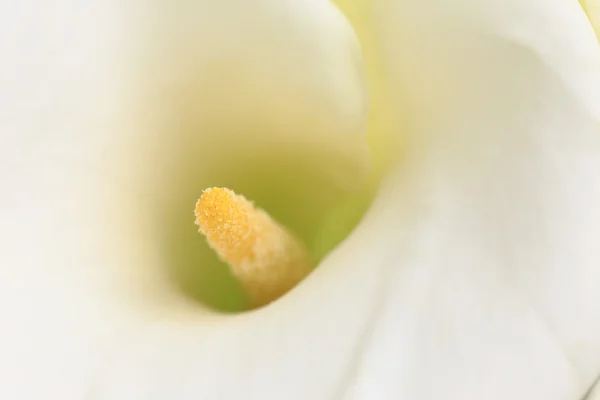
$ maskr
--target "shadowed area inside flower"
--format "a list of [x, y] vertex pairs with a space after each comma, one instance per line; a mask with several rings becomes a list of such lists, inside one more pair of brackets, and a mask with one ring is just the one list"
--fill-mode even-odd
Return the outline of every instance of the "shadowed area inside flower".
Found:
[[228, 264], [233, 275], [237, 278], [248, 294], [252, 305], [259, 306], [267, 304], [277, 299], [299, 283], [312, 270], [312, 262], [303, 244], [292, 234], [266, 213], [243, 196], [225, 188], [207, 188], [195, 205], [196, 223], [199, 227], [199, 231], [205, 236], [210, 247], [219, 255], [220, 259]]
[[314, 165], [314, 160], [290, 153], [272, 154], [249, 152], [245, 158], [241, 156], [233, 161], [223, 157], [228, 162], [199, 162], [193, 158], [182, 158], [173, 175], [172, 188], [166, 191], [167, 196], [162, 204], [162, 252], [170, 281], [187, 297], [216, 310], [228, 312], [240, 311], [262, 305], [280, 296], [301, 279], [296, 279], [267, 300], [253, 298], [252, 291], [244, 287], [244, 280], [238, 280], [229, 265], [209, 245], [199, 233], [194, 221], [192, 210], [203, 188], [214, 186], [232, 188], [252, 201], [294, 237], [307, 254], [309, 268], [315, 267], [327, 253], [339, 244], [358, 223], [370, 203], [371, 191], [364, 188], [359, 190], [349, 190], [334, 184], [327, 172]]
[[[211, 3], [211, 12], [202, 9], [193, 14], [188, 6], [176, 2], [168, 6], [168, 13], [156, 13], [157, 23], [147, 22], [147, 45], [138, 55], [141, 68], [136, 71], [136, 94], [140, 94], [140, 119], [146, 124], [130, 145], [124, 162], [140, 186], [141, 205], [136, 220], [149, 225], [141, 234], [148, 237], [140, 241], [158, 255], [150, 260], [185, 297], [215, 310], [235, 312], [253, 308], [246, 293], [229, 268], [198, 233], [192, 210], [203, 190], [212, 187], [228, 188], [250, 200], [293, 236], [306, 251], [311, 265], [315, 266], [354, 229], [369, 205], [376, 185], [369, 176], [379, 176], [380, 165], [372, 160], [384, 146], [375, 149], [367, 143], [366, 126], [378, 126], [370, 121], [360, 50], [351, 27], [337, 9], [328, 5], [314, 4], [319, 13], [304, 8], [290, 12], [285, 8], [271, 8], [267, 4], [248, 6], [253, 12], [232, 12], [225, 4]], [[211, 23], [216, 18], [228, 27]], [[220, 17], [204, 20], [211, 13]], [[196, 40], [188, 40], [192, 32]]]

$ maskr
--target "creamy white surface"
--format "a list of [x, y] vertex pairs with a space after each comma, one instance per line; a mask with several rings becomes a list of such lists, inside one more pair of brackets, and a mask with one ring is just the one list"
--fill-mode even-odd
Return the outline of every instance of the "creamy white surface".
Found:
[[[409, 115], [397, 132], [407, 138], [408, 154], [382, 187], [379, 197], [361, 225], [304, 283], [268, 308], [229, 318], [191, 309], [161, 287], [161, 278], [146, 271], [161, 260], [146, 226], [130, 215], [147, 193], [134, 193], [136, 174], [120, 161], [143, 134], [143, 123], [134, 119], [137, 97], [129, 91], [133, 59], [144, 36], [145, 23], [166, 11], [157, 4], [62, 0], [56, 4], [5, 3], [0, 6], [0, 32], [2, 57], [0, 159], [1, 199], [0, 314], [4, 320], [0, 364], [0, 398], [123, 399], [393, 399], [580, 399], [600, 372], [600, 134], [600, 53], [596, 38], [576, 1], [381, 1], [380, 32], [399, 115]], [[360, 157], [363, 102], [360, 74], [352, 57], [330, 57], [330, 51], [318, 51], [321, 37], [331, 40], [331, 49], [356, 50], [355, 40], [340, 16], [320, 0], [243, 2], [231, 0], [206, 8], [226, 26], [228, 4], [264, 17], [261, 26], [291, 18], [278, 27], [282, 37], [314, 37], [294, 52], [316, 60], [307, 70], [267, 45], [262, 55], [282, 72], [282, 81], [321, 82], [291, 103], [303, 112], [290, 116], [291, 126], [305, 113], [318, 116], [324, 108], [325, 126], [339, 126], [338, 135], [314, 137], [321, 147]], [[177, 11], [192, 18], [206, 3], [184, 6]], [[248, 35], [240, 47], [261, 43], [260, 36]], [[322, 78], [339, 75], [348, 78], [337, 86]], [[348, 115], [357, 117], [349, 127]]]

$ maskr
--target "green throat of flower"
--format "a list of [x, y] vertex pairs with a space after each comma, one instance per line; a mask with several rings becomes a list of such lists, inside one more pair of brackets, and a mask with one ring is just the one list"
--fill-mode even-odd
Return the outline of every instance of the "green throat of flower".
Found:
[[[365, 186], [361, 189], [348, 189], [337, 184], [321, 165], [315, 165], [315, 159], [291, 152], [265, 153], [235, 158], [235, 162], [207, 162], [201, 168], [196, 164], [184, 162], [174, 169], [181, 171], [176, 182], [172, 182], [164, 207], [163, 252], [171, 281], [187, 297], [210, 308], [224, 312], [237, 312], [254, 308], [269, 303], [284, 294], [312, 271], [326, 255], [342, 241], [356, 226], [370, 203], [372, 191]], [[284, 278], [264, 293], [257, 293], [251, 282], [253, 275], [240, 277], [240, 270], [232, 267], [231, 253], [225, 254], [209, 240], [203, 240], [194, 224], [191, 209], [202, 193], [202, 188], [223, 187], [231, 189], [250, 200], [279, 227], [293, 238], [294, 243], [286, 249], [302, 248], [304, 253], [299, 256], [291, 256], [294, 263], [299, 257], [305, 259], [299, 270]], [[284, 271], [286, 266], [278, 265], [281, 260], [276, 259], [273, 271], [263, 271], [268, 281], [269, 274]], [[263, 243], [267, 249], [282, 243]], [[226, 220], [219, 228], [231, 222]], [[288, 255], [283, 254], [280, 258], [285, 260]], [[210, 232], [204, 231], [206, 236], [210, 236]]]

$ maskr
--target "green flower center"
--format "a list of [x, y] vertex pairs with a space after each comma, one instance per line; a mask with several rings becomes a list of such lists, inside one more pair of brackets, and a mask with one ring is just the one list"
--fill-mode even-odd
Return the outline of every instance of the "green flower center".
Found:
[[205, 240], [194, 223], [194, 206], [203, 189], [213, 186], [230, 188], [251, 200], [296, 236], [308, 250], [312, 260], [316, 266], [329, 251], [336, 247], [357, 225], [372, 199], [368, 189], [350, 191], [338, 186], [327, 172], [315, 165], [315, 161], [290, 152], [249, 154], [234, 159], [224, 158], [222, 162], [201, 163], [192, 155], [178, 159], [170, 187], [161, 207], [163, 255], [169, 279], [185, 296], [213, 309], [225, 312], [238, 312], [249, 308], [248, 298], [237, 279], [231, 274], [229, 266], [221, 261]]

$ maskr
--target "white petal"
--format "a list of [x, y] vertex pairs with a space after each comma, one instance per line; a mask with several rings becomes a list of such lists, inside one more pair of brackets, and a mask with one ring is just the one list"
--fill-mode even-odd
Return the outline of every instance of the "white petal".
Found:
[[588, 399], [591, 400], [596, 400], [600, 399], [600, 385], [597, 383], [593, 389], [590, 393]]
[[397, 8], [387, 10], [388, 53], [400, 97], [409, 92], [414, 119], [405, 133], [415, 146], [406, 164], [400, 167], [359, 229], [292, 293], [270, 307], [223, 324], [210, 335], [170, 323], [155, 327], [154, 336], [146, 339], [104, 383], [109, 399], [159, 399], [177, 392], [180, 398], [393, 399], [580, 399], [600, 372], [600, 208], [600, 140], [597, 117], [598, 80], [589, 73], [597, 66], [598, 51], [576, 2], [453, 2], [450, 10], [442, 0], [425, 2], [394, 2]]
[[[164, 256], [154, 237], [161, 221], [135, 221], [141, 208], [145, 211], [155, 203], [139, 180], [155, 182], [153, 195], [166, 180], [177, 183], [180, 176], [168, 166], [182, 157], [183, 149], [198, 150], [195, 164], [202, 164], [202, 156], [212, 151], [209, 139], [230, 133], [231, 148], [239, 148], [252, 138], [252, 131], [269, 128], [256, 145], [295, 146], [318, 167], [339, 156], [347, 163], [358, 166], [352, 173], [342, 168], [343, 178], [353, 178], [364, 169], [366, 148], [363, 130], [365, 107], [358, 46], [349, 27], [333, 7], [323, 1], [244, 1], [152, 2], [136, 7], [126, 1], [65, 1], [53, 2], [3, 2], [0, 6], [0, 59], [0, 171], [1, 195], [0, 314], [4, 323], [0, 367], [0, 398], [42, 398], [81, 399], [90, 386], [98, 360], [110, 354], [114, 339], [165, 309], [179, 311], [171, 304], [182, 301], [163, 288], [164, 278], [155, 273]], [[189, 108], [198, 105], [197, 113], [210, 106], [212, 131], [204, 131]], [[212, 71], [203, 71], [208, 61], [217, 63]], [[193, 87], [183, 94], [174, 91], [188, 84]], [[189, 223], [193, 230], [192, 200], [189, 205]], [[198, 85], [205, 84], [204, 92], [194, 92]], [[181, 134], [181, 125], [194, 128]]]
[[[303, 152], [324, 168], [329, 168], [351, 183], [357, 174], [364, 174], [368, 163], [365, 129], [367, 107], [359, 46], [350, 27], [337, 10], [324, 0], [279, 1], [263, 0], [250, 2], [237, 0], [206, 1], [167, 3], [155, 6], [139, 16], [143, 21], [145, 47], [141, 54], [146, 70], [138, 77], [147, 97], [142, 105], [144, 116], [150, 116], [155, 127], [157, 119], [168, 126], [160, 133], [174, 135], [173, 143], [184, 142], [197, 152], [196, 157], [211, 158], [214, 154], [248, 152], [254, 149]], [[153, 143], [145, 132], [141, 139], [146, 147]], [[157, 146], [165, 153], [165, 143], [159, 135]]]

